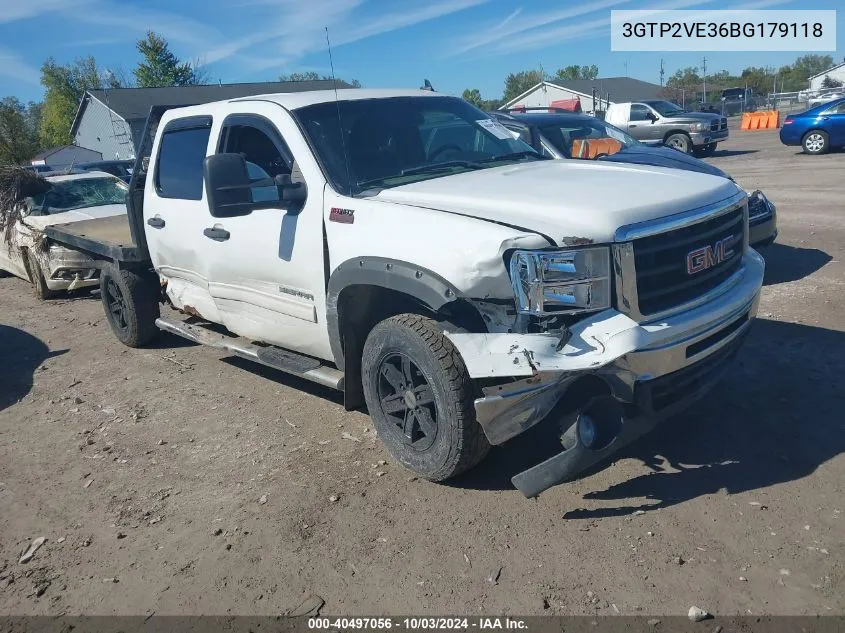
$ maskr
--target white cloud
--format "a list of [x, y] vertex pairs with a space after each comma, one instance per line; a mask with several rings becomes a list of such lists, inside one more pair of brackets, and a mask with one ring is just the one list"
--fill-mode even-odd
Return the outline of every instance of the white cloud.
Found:
[[42, 0], [36, 1], [28, 0], [0, 0], [0, 24], [13, 22], [19, 20], [37, 17], [43, 14], [78, 7], [85, 4], [89, 0]]
[[456, 56], [489, 44], [494, 44], [512, 36], [576, 17], [582, 16], [625, 3], [629, 0], [600, 0], [596, 2], [554, 11], [537, 14], [537, 13], [519, 16], [513, 13], [502, 21], [491, 28], [477, 32], [457, 42], [455, 47], [447, 56]]
[[40, 85], [40, 71], [24, 62], [20, 56], [12, 51], [0, 47], [0, 76], [6, 76], [29, 84]]

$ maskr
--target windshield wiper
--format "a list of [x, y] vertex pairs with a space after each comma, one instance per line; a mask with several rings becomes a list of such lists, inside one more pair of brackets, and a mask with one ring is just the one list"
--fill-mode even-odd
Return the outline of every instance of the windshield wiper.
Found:
[[435, 163], [408, 168], [401, 171], [399, 175], [404, 176], [423, 173], [430, 173], [450, 169], [456, 167], [463, 167], [473, 169], [479, 169], [481, 166], [479, 162], [464, 160], [452, 160], [448, 161]]
[[464, 167], [470, 169], [479, 169], [483, 167], [480, 163], [466, 160], [453, 160], [443, 162], [417, 166], [404, 169], [397, 174], [393, 174], [383, 177], [360, 181], [355, 184], [360, 188], [365, 188], [395, 178], [418, 174], [431, 173], [435, 173], [449, 170], [456, 167]]
[[478, 162], [485, 163], [507, 160], [516, 160], [522, 158], [532, 157], [541, 160], [548, 159], [535, 151], [520, 151], [491, 157], [484, 159]]

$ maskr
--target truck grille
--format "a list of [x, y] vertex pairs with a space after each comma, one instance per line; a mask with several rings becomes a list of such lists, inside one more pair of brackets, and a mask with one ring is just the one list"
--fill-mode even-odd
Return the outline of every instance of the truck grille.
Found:
[[720, 122], [717, 118], [717, 120], [714, 120], [711, 124], [711, 131], [719, 131], [720, 127]]
[[661, 312], [691, 301], [726, 281], [741, 266], [745, 228], [745, 205], [741, 205], [727, 212], [692, 225], [633, 240], [633, 251], [639, 312], [644, 316]]

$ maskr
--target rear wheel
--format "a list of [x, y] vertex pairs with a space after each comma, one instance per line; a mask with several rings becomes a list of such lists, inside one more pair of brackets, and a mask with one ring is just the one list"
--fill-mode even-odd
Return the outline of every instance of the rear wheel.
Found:
[[675, 133], [666, 138], [665, 142], [665, 146], [675, 149], [684, 153], [688, 153], [691, 151], [692, 145], [691, 139], [685, 134], [681, 133]]
[[57, 295], [56, 291], [50, 290], [47, 285], [46, 278], [38, 258], [31, 250], [27, 250], [27, 265], [35, 294], [40, 300], [47, 300], [53, 298]]
[[453, 477], [473, 467], [483, 459], [490, 446], [474, 416], [475, 387], [458, 352], [433, 320], [414, 314], [400, 314], [378, 323], [369, 334], [364, 346], [362, 362], [362, 377], [365, 399], [379, 437], [396, 460], [426, 479], [440, 481]]
[[810, 154], [821, 154], [829, 152], [829, 137], [827, 133], [821, 130], [812, 130], [806, 134], [802, 140], [802, 148], [805, 153]]
[[119, 269], [111, 264], [106, 264], [101, 271], [100, 280], [101, 295], [108, 322], [117, 338], [126, 345], [132, 347], [140, 347], [151, 341], [159, 331], [154, 321], [159, 317], [158, 297], [159, 293], [159, 285], [155, 275]]

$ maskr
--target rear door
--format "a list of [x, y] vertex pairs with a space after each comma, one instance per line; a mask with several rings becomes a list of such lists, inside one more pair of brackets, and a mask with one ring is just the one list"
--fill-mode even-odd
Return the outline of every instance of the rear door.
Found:
[[165, 119], [163, 131], [158, 134], [152, 155], [155, 159], [152, 173], [148, 176], [145, 187], [143, 212], [148, 249], [154, 266], [167, 284], [167, 292], [176, 307], [218, 323], [219, 316], [209, 290], [205, 253], [207, 240], [203, 236], [203, 228], [208, 225], [208, 211], [203, 182], [203, 161], [210, 148], [212, 116], [187, 116], [181, 118]]
[[[287, 174], [293, 182], [305, 182], [308, 194], [303, 207], [286, 209], [281, 201], [277, 207], [257, 209], [243, 216], [213, 218], [205, 207], [206, 227], [221, 229], [215, 237], [204, 237], [211, 293], [222, 322], [228, 329], [239, 334], [325, 359], [332, 358], [325, 319], [325, 280], [322, 200], [324, 181], [310, 152], [290, 115], [277, 104], [256, 101], [240, 103], [244, 111], [229, 113], [220, 123], [219, 141], [214, 152], [241, 154], [245, 159], [251, 180], [261, 180]], [[279, 188], [265, 185], [251, 188], [252, 201], [270, 202], [279, 200]]]

